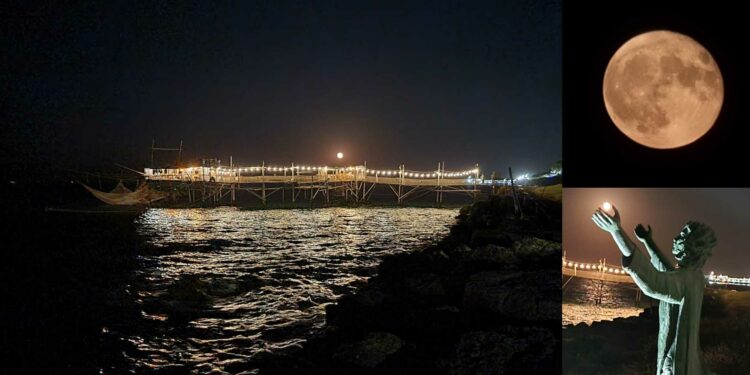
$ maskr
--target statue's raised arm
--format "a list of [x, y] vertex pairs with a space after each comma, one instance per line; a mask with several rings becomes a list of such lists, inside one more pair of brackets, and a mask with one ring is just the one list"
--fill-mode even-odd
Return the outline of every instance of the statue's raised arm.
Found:
[[645, 227], [641, 224], [637, 224], [634, 229], [634, 233], [637, 239], [642, 243], [643, 243], [649, 255], [651, 263], [657, 271], [664, 272], [674, 270], [674, 262], [670, 261], [658, 247], [653, 239], [651, 226]]
[[596, 210], [592, 217], [592, 219], [599, 228], [611, 234], [619, 249], [623, 255], [627, 257], [631, 256], [633, 252], [637, 251], [637, 248], [635, 244], [622, 229], [620, 222], [621, 222], [619, 213], [614, 204], [611, 209], [613, 210], [614, 214], [610, 215], [600, 208]]

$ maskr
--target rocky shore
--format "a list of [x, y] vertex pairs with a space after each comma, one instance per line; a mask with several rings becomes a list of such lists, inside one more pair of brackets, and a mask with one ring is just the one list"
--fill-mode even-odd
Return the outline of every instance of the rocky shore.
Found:
[[[645, 310], [639, 317], [619, 318], [612, 321], [596, 322], [589, 326], [584, 323], [563, 329], [563, 373], [570, 374], [652, 375], [656, 373], [656, 348], [658, 329], [658, 307]], [[704, 363], [711, 371], [722, 375], [747, 374], [750, 367], [750, 303], [750, 291], [743, 292], [728, 290], [707, 289], [704, 298], [701, 327], [701, 345]]]
[[560, 275], [561, 202], [525, 196], [521, 199], [523, 218], [516, 214], [512, 197], [497, 197], [462, 209], [450, 235], [434, 246], [385, 258], [374, 277], [356, 294], [344, 297], [326, 308], [326, 324], [324, 330], [301, 348], [283, 353], [264, 353], [228, 372], [241, 372], [260, 367], [260, 374], [334, 374], [444, 373], [449, 374], [559, 374], [561, 357], [561, 310]]

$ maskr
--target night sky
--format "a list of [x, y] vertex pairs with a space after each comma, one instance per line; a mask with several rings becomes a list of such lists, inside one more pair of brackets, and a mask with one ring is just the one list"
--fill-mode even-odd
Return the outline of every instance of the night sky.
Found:
[[241, 2], [230, 7], [203, 1], [181, 6], [159, 2], [86, 2], [73, 5], [54, 2], [36, 6], [22, 2], [4, 6], [0, 84], [2, 88], [2, 163], [11, 167], [27, 163], [90, 166], [120, 162], [140, 169], [148, 161], [152, 137], [161, 146], [175, 146], [184, 139], [185, 159], [212, 157], [248, 164], [255, 162], [333, 164], [336, 151], [344, 151], [347, 162], [392, 167], [403, 161], [412, 169], [431, 169], [444, 159], [447, 169], [464, 169], [478, 162], [484, 170], [541, 172], [561, 158], [561, 7], [559, 1], [533, 3], [518, 0], [497, 2], [341, 1], [292, 2], [270, 1]]
[[692, 220], [703, 222], [712, 227], [716, 234], [718, 243], [704, 269], [706, 273], [713, 271], [737, 277], [750, 277], [750, 233], [747, 229], [747, 224], [750, 220], [750, 191], [743, 189], [716, 188], [708, 189], [677, 188], [673, 189], [630, 189], [566, 188], [564, 192], [563, 223], [563, 248], [569, 258], [576, 261], [595, 261], [605, 257], [609, 263], [619, 264], [621, 256], [609, 234], [599, 229], [591, 219], [593, 212], [606, 200], [618, 207], [622, 220], [622, 225], [632, 239], [640, 245], [633, 234], [633, 229], [638, 223], [651, 225], [655, 241], [664, 254], [671, 256], [672, 239], [678, 234], [686, 222]]

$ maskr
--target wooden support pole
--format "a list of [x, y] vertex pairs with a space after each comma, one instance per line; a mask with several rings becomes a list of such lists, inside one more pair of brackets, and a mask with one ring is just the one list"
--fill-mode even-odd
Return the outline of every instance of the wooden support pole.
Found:
[[367, 162], [365, 160], [364, 164], [364, 168], [362, 171], [362, 181], [359, 187], [361, 190], [360, 196], [360, 200], [363, 201], [365, 200], [366, 190], [366, 182], [369, 174], [367, 166]]
[[325, 178], [325, 182], [324, 187], [325, 185], [325, 189], [324, 194], [325, 192], [326, 205], [328, 205], [330, 203], [330, 199], [329, 194], [330, 196], [329, 183], [329, 179], [328, 172], [326, 169]]
[[[231, 185], [231, 203], [232, 205], [236, 205], [236, 198], [235, 189], [235, 185], [233, 182]], [[233, 165], [233, 158], [230, 154], [230, 173], [234, 174], [235, 173]]]
[[402, 164], [399, 167], [400, 179], [399, 177], [398, 195], [397, 197], [398, 201], [398, 205], [402, 205], [402, 187], [404, 180], [404, 172], [405, 166], [406, 165]]
[[295, 191], [295, 174], [294, 163], [291, 163], [292, 167], [292, 174], [291, 185], [292, 201], [294, 207], [294, 205], [296, 200]]
[[[443, 186], [441, 184], [440, 193], [440, 202], [442, 206], [444, 195]], [[444, 160], [441, 164], [441, 175], [444, 176], [445, 176], [445, 165]]]
[[440, 207], [440, 175], [442, 174], [440, 171], [440, 162], [438, 162], [437, 179], [437, 183], [438, 185], [436, 190], [435, 188], [435, 203], [437, 203], [437, 206]]
[[265, 179], [265, 163], [263, 160], [261, 170], [262, 191], [261, 200], [262, 198], [262, 203], [265, 208], [266, 204], [266, 198]]

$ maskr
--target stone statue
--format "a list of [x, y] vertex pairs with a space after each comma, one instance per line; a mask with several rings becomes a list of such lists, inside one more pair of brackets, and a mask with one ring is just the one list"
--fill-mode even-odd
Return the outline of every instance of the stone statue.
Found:
[[699, 341], [700, 316], [705, 285], [705, 280], [702, 268], [716, 244], [715, 234], [707, 225], [697, 222], [689, 221], [674, 239], [672, 252], [677, 262], [676, 268], [663, 257], [651, 238], [651, 227], [647, 229], [640, 224], [635, 227], [635, 235], [645, 245], [650, 257], [649, 261], [621, 228], [619, 212], [612, 206], [614, 215], [610, 215], [600, 208], [591, 217], [598, 227], [611, 234], [623, 256], [622, 262], [624, 270], [629, 274], [645, 294], [660, 301], [659, 314], [660, 321], [657, 364], [657, 375], [702, 375], [711, 373], [703, 366]]

